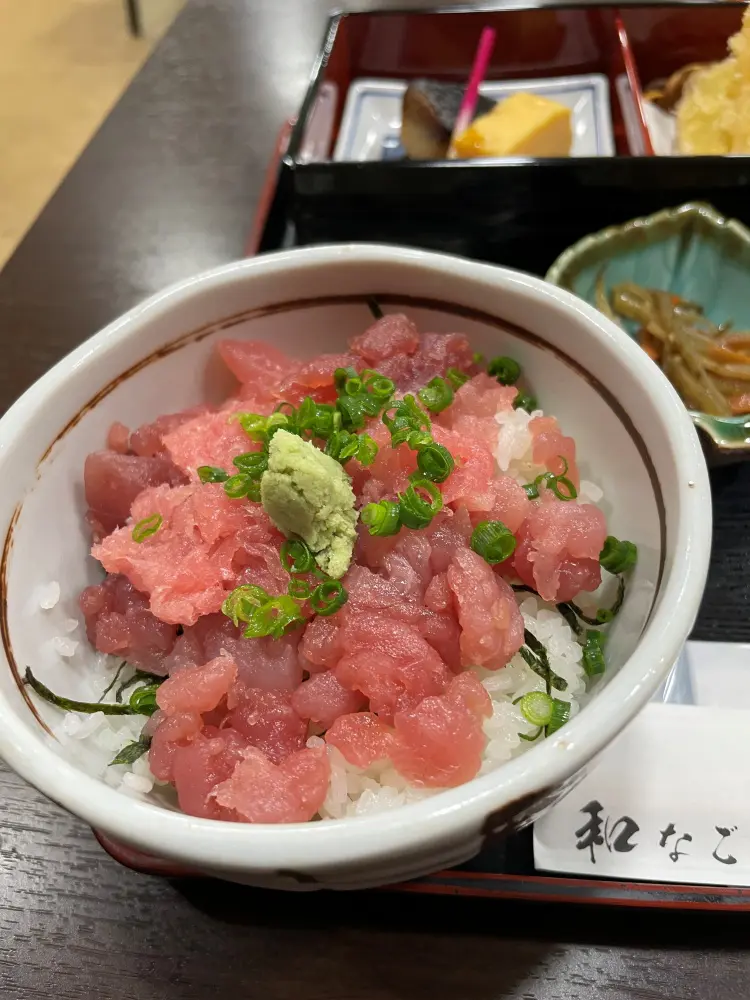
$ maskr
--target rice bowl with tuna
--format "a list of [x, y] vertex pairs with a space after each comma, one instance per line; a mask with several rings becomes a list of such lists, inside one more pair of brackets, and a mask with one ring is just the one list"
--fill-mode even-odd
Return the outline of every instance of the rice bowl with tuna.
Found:
[[102, 655], [90, 672], [91, 703], [70, 702], [26, 674], [36, 693], [68, 710], [55, 732], [67, 747], [95, 747], [97, 764], [87, 766], [126, 794], [145, 795], [156, 785], [190, 815], [237, 822], [267, 823], [350, 818], [402, 805], [470, 780], [539, 745], [574, 715], [605, 667], [607, 625], [620, 609], [636, 546], [608, 536], [600, 488], [580, 477], [575, 441], [533, 400], [533, 372], [521, 373], [512, 358], [479, 358], [464, 335], [419, 333], [408, 316], [393, 313], [351, 339], [349, 352], [301, 362], [287, 357], [266, 342], [221, 340], [218, 353], [239, 384], [222, 407], [197, 406], [132, 430], [118, 423], [110, 427], [104, 449], [89, 456], [83, 471], [94, 555], [108, 575], [79, 597], [89, 642]]

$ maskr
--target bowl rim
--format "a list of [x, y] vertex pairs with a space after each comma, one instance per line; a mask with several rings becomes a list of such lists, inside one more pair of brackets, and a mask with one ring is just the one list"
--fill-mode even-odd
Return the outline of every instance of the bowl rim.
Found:
[[[596, 246], [605, 246], [611, 249], [619, 238], [628, 238], [631, 233], [655, 228], [666, 223], [680, 224], [683, 218], [700, 217], [715, 234], [728, 234], [729, 238], [745, 247], [746, 252], [750, 255], [750, 229], [737, 219], [725, 216], [707, 202], [695, 200], [670, 208], [661, 209], [647, 216], [638, 217], [619, 224], [615, 224], [586, 235], [564, 250], [550, 266], [544, 279], [562, 289], [569, 290], [562, 283], [568, 270], [583, 256]], [[712, 446], [719, 454], [730, 455], [740, 452], [750, 452], [750, 419], [747, 415], [731, 416], [716, 416], [686, 407], [696, 428], [707, 436]], [[744, 438], [739, 435], [742, 430], [747, 432]]]
[[126, 340], [175, 305], [208, 290], [264, 278], [267, 274], [359, 265], [393, 264], [438, 276], [442, 273], [472, 285], [531, 298], [554, 314], [575, 314], [593, 337], [602, 340], [655, 398], [682, 488], [678, 495], [672, 565], [662, 580], [660, 599], [632, 655], [597, 697], [598, 712], [583, 711], [553, 738], [489, 774], [416, 803], [372, 816], [286, 825], [252, 825], [197, 818], [129, 797], [82, 772], [51, 749], [43, 733], [30, 731], [5, 692], [0, 691], [0, 754], [14, 770], [55, 802], [103, 832], [146, 853], [214, 871], [334, 869], [372, 860], [417, 853], [431, 844], [454, 842], [472, 828], [478, 841], [492, 813], [520, 812], [524, 805], [563, 785], [605, 746], [647, 702], [675, 660], [697, 612], [706, 577], [710, 552], [711, 496], [707, 470], [698, 439], [681, 400], [662, 374], [616, 325], [575, 295], [528, 274], [443, 254], [379, 244], [343, 244], [294, 249], [227, 264], [179, 282], [145, 300], [75, 349], [30, 387], [0, 420], [0, 475], [7, 450], [2, 445], [23, 436], [24, 427], [44, 408], [46, 399], [62, 391], [69, 373], [86, 367], [116, 344]]

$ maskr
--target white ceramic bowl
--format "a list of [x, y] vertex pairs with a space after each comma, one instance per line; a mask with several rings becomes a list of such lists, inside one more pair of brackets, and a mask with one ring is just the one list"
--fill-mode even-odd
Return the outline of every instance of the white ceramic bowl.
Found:
[[[132, 848], [229, 879], [279, 887], [358, 887], [407, 879], [466, 860], [479, 851], [486, 836], [522, 827], [573, 786], [585, 766], [645, 704], [673, 663], [693, 624], [704, 585], [710, 546], [711, 501], [704, 459], [685, 408], [660, 372], [628, 337], [583, 301], [533, 277], [456, 258], [393, 247], [358, 245], [303, 249], [243, 261], [198, 276], [146, 301], [77, 349], [35, 384], [0, 420], [0, 522], [4, 535], [2, 623], [3, 657], [0, 666], [0, 751], [9, 764], [48, 796], [108, 836]], [[129, 798], [84, 773], [43, 730], [16, 680], [27, 664], [56, 690], [76, 694], [89, 652], [82, 643], [80, 662], [62, 660], [50, 646], [82, 587], [99, 579], [83, 518], [82, 471], [85, 454], [102, 446], [108, 426], [116, 418], [131, 426], [225, 392], [211, 359], [214, 342], [222, 336], [265, 338], [291, 353], [305, 356], [338, 349], [371, 321], [364, 299], [375, 294], [387, 308], [407, 311], [422, 329], [467, 331], [478, 351], [518, 357], [543, 405], [577, 440], [583, 473], [603, 487], [611, 532], [638, 542], [641, 557], [624, 607], [613, 628], [608, 645], [609, 671], [588, 706], [558, 734], [489, 775], [411, 806], [371, 817], [288, 826], [254, 826], [195, 819], [154, 802]], [[31, 596], [37, 586], [52, 580], [62, 581], [63, 598], [52, 612], [41, 612]], [[36, 704], [40, 718], [51, 724], [60, 719], [56, 708]]]

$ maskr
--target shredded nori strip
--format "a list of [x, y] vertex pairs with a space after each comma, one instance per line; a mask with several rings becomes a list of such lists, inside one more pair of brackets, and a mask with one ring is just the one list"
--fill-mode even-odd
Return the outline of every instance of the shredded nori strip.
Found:
[[377, 300], [373, 297], [367, 297], [367, 305], [374, 318], [377, 320], [383, 317], [383, 312]]
[[113, 759], [108, 766], [119, 765], [129, 765], [133, 763], [146, 753], [149, 749], [151, 744], [151, 737], [147, 736], [143, 736], [138, 740], [130, 743], [123, 747]]
[[112, 680], [97, 701], [101, 703], [117, 682], [122, 672], [128, 665], [126, 661], [122, 661], [119, 666]]
[[567, 681], [552, 671], [544, 645], [526, 628], [524, 632], [525, 643], [520, 652], [525, 661], [531, 669], [544, 679], [549, 693], [551, 687], [564, 692], [567, 688]]
[[66, 698], [55, 694], [33, 675], [31, 670], [28, 666], [23, 680], [42, 698], [52, 704], [64, 710], [91, 714], [99, 712], [109, 715], [132, 715], [141, 714], [136, 712], [128, 705], [108, 703], [90, 703]]

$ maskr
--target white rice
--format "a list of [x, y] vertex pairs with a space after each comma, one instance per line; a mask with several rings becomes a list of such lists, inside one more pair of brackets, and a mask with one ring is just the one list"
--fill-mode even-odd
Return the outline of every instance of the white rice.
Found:
[[[151, 794], [158, 783], [149, 768], [146, 755], [129, 766], [110, 765], [110, 761], [125, 745], [138, 739], [144, 724], [143, 716], [110, 716], [100, 712], [86, 716], [67, 712], [53, 733], [67, 756], [88, 773], [127, 795], [142, 798]], [[318, 734], [309, 736], [307, 747], [326, 747], [332, 769], [328, 793], [319, 815], [321, 819], [355, 818], [395, 808], [435, 795], [440, 790], [412, 787], [387, 761], [364, 770], [349, 764], [336, 748], [328, 746]], [[536, 732], [513, 702], [526, 693], [545, 690], [545, 681], [528, 666], [519, 652], [502, 670], [492, 671], [472, 667], [492, 700], [492, 715], [483, 724], [487, 741], [479, 774], [487, 774], [537, 744], [521, 738]], [[556, 698], [570, 702], [572, 718], [578, 711], [586, 690], [586, 677], [582, 664], [582, 650], [569, 626], [556, 609], [535, 596], [519, 593], [518, 600], [525, 627], [545, 645], [551, 669], [568, 683], [565, 691], [553, 691]], [[498, 470], [526, 484], [546, 469], [533, 464], [530, 419], [543, 415], [540, 409], [531, 414], [519, 409], [497, 413], [495, 419], [499, 426], [496, 456]], [[120, 662], [113, 658], [97, 657], [92, 668], [88, 655], [86, 680], [89, 692], [80, 696], [96, 701], [112, 679]], [[54, 582], [38, 589], [38, 606], [52, 610], [59, 601], [60, 587]], [[64, 635], [51, 640], [58, 655], [71, 659], [78, 652], [79, 642]], [[578, 502], [599, 503], [604, 493], [596, 484], [582, 480]], [[74, 632], [80, 622], [68, 617], [60, 624], [65, 633]]]

